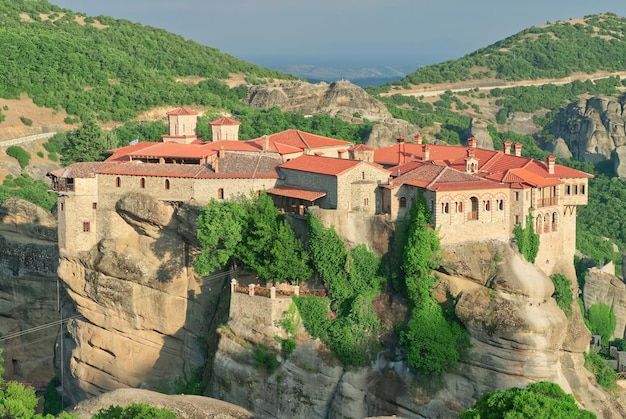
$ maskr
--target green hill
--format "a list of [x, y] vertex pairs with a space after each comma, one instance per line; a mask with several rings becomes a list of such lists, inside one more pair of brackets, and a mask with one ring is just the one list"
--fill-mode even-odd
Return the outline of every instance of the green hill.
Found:
[[[292, 80], [294, 76], [266, 69], [160, 29], [103, 16], [93, 18], [58, 7], [46, 1], [0, 0], [0, 97], [11, 99], [27, 93], [38, 106], [66, 110], [68, 114], [79, 116], [86, 112], [95, 112], [100, 120], [127, 121], [151, 107], [166, 105], [203, 105], [220, 106], [224, 97], [232, 96], [224, 81], [237, 74], [248, 83], [277, 78]], [[176, 82], [181, 79], [189, 82]]]
[[394, 84], [399, 85], [429, 83], [438, 83], [495, 78], [506, 80], [533, 80], [543, 78], [564, 78], [576, 72], [592, 73], [600, 70], [613, 71], [623, 71], [626, 60], [626, 19], [610, 13], [606, 13], [568, 21], [561, 21], [539, 27], [532, 27], [458, 59], [420, 68]]

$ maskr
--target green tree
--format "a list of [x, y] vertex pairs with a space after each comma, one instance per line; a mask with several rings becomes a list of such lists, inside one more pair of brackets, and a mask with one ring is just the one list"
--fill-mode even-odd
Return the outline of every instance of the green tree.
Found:
[[117, 142], [114, 135], [104, 132], [93, 115], [84, 116], [82, 126], [67, 134], [66, 138], [62, 146], [62, 157], [61, 161], [65, 166], [75, 162], [98, 161], [104, 160], [106, 150], [117, 147]]
[[146, 404], [138, 403], [133, 403], [124, 407], [117, 405], [101, 409], [93, 417], [93, 419], [176, 419], [176, 415], [171, 411], [164, 408], [160, 409]]
[[517, 243], [518, 249], [528, 262], [534, 263], [539, 249], [539, 235], [534, 232], [534, 225], [532, 213], [529, 209], [526, 219], [526, 226], [522, 228], [521, 224], [516, 224], [513, 230], [514, 235]]
[[568, 419], [592, 419], [596, 418], [595, 414], [586, 410], [579, 408], [573, 396], [564, 392], [558, 385], [550, 382], [539, 382], [528, 385], [525, 389], [519, 388], [513, 388], [487, 393], [480, 397], [471, 408], [466, 410], [459, 415], [459, 419], [502, 418], [535, 418]]
[[588, 310], [588, 315], [587, 315], [592, 334], [600, 335], [604, 346], [608, 345], [610, 340], [614, 335], [616, 324], [616, 318], [612, 306], [602, 303], [597, 303], [590, 306]]
[[409, 366], [428, 376], [440, 377], [443, 373], [455, 367], [469, 346], [469, 337], [467, 332], [454, 316], [452, 312], [446, 312], [434, 298], [432, 293], [436, 279], [433, 272], [439, 265], [439, 239], [436, 231], [430, 226], [430, 213], [424, 195], [420, 193], [413, 198], [410, 212], [409, 231], [403, 259], [406, 294], [411, 303], [411, 317], [406, 328], [401, 334], [401, 341], [407, 348], [407, 361]]
[[197, 273], [203, 275], [225, 267], [229, 260], [236, 255], [243, 238], [245, 215], [245, 209], [240, 201], [227, 201], [221, 202], [212, 198], [198, 217], [198, 225], [197, 238], [202, 246], [202, 250], [195, 260], [195, 269]]

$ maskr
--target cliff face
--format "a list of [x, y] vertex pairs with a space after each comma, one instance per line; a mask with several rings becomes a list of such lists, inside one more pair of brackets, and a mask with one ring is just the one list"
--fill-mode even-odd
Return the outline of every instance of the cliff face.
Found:
[[177, 210], [145, 195], [125, 197], [116, 203], [115, 209], [102, 212], [102, 218], [111, 232], [99, 241], [97, 247], [88, 252], [77, 254], [61, 253], [59, 275], [68, 290], [71, 301], [65, 308], [65, 316], [81, 316], [69, 322], [63, 345], [64, 353], [57, 353], [62, 360], [66, 378], [64, 386], [74, 402], [121, 387], [139, 387], [153, 389], [171, 387], [175, 378], [190, 377], [195, 369], [204, 367], [207, 360], [209, 325], [215, 317], [225, 277], [199, 279], [193, 272], [191, 264], [196, 242], [187, 232], [195, 230], [196, 208], [182, 207]]
[[[15, 198], [10, 198], [0, 205], [0, 302], [0, 336], [14, 335], [32, 328], [52, 323], [60, 318], [57, 301], [58, 292], [56, 271], [58, 263], [57, 230], [56, 219], [51, 213], [31, 203]], [[4, 340], [0, 344], [3, 349], [5, 379], [16, 380], [45, 384], [55, 375], [52, 365], [54, 343], [58, 332], [58, 326], [52, 325], [34, 332]]]
[[551, 150], [562, 157], [572, 156], [576, 159], [594, 163], [609, 159], [613, 156], [617, 157], [615, 170], [617, 175], [622, 178], [626, 177], [626, 168], [624, 161], [626, 138], [625, 124], [626, 118], [623, 101], [618, 101], [602, 96], [597, 96], [587, 99], [581, 99], [572, 103], [560, 111], [549, 126], [549, 130], [558, 139], [552, 145]]
[[614, 274], [614, 267], [611, 263], [613, 267], [613, 271], [594, 268], [589, 269], [585, 282], [583, 297], [585, 309], [588, 310], [592, 305], [600, 303], [612, 306], [616, 317], [616, 325], [614, 337], [619, 338], [626, 336], [626, 285], [623, 280]]
[[[285, 335], [277, 322], [265, 317], [266, 321], [255, 315], [259, 310], [238, 311], [237, 307], [267, 304], [272, 300], [259, 296], [233, 295], [231, 302], [231, 320], [222, 330], [208, 394], [250, 409], [258, 417], [361, 417], [383, 415], [398, 415], [404, 417], [453, 417], [485, 392], [546, 380], [558, 383], [563, 389], [573, 394], [581, 405], [603, 417], [624, 417], [624, 412], [615, 399], [596, 385], [593, 377], [584, 367], [583, 353], [591, 338], [576, 307], [574, 316], [569, 320], [551, 298], [554, 288], [549, 278], [525, 261], [504, 242], [484, 242], [444, 248], [445, 260], [438, 295], [442, 303], [460, 295], [456, 308], [457, 314], [470, 333], [473, 346], [468, 357], [454, 373], [445, 375], [443, 389], [435, 392], [410, 372], [404, 362], [390, 354], [382, 353], [373, 367], [344, 371], [319, 340], [312, 340], [302, 328], [297, 334], [297, 349], [271, 374], [254, 367], [251, 345], [262, 344], [281, 350], [272, 337]], [[282, 303], [285, 308], [291, 303], [288, 299]]]

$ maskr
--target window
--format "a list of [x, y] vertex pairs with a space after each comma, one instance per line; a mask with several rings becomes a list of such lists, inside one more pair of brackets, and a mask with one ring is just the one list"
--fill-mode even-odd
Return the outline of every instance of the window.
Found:
[[558, 223], [558, 216], [556, 212], [555, 211], [552, 215], [552, 231], [557, 231]]
[[119, 187], [117, 188], [121, 187], [121, 179], [120, 177], [116, 177], [116, 187]]
[[407, 200], [406, 197], [400, 197], [399, 200], [399, 207], [402, 208], [406, 208], [407, 204]]
[[543, 219], [541, 215], [538, 215], [536, 219], [536, 224], [535, 233], [537, 234], [541, 234], [543, 230], [542, 227], [542, 223]]
[[140, 181], [140, 188], [143, 188], [141, 189], [145, 188], [145, 178], [141, 178]]
[[515, 215], [515, 224], [520, 224], [520, 217], [519, 215]]
[[565, 188], [565, 193], [566, 195], [570, 195], [571, 193], [571, 187], [570, 185], [566, 185]]
[[449, 203], [445, 202], [447, 203], [442, 203], [442, 213], [448, 214], [450, 212], [449, 209]]
[[484, 205], [485, 211], [490, 211], [490, 201], [488, 200], [486, 201], [484, 201]]
[[219, 188], [217, 191], [218, 200], [219, 199], [224, 199], [224, 190], [223, 188]]
[[472, 197], [471, 199], [470, 197], [471, 205], [471, 212], [469, 215], [469, 219], [472, 220], [478, 220], [479, 206], [479, 202], [477, 198], [476, 197]]
[[585, 185], [583, 184], [584, 185], [580, 185], [580, 191], [581, 195], [584, 195], [585, 193]]
[[92, 209], [95, 209], [93, 210], [97, 209], [97, 202], [93, 202], [92, 205]]
[[573, 188], [573, 194], [576, 195], [578, 194], [578, 185], [574, 185]]
[[463, 211], [463, 203], [462, 201], [460, 202], [456, 202], [456, 205], [457, 213], [462, 213]]
[[64, 203], [61, 203], [60, 206], [60, 210], [63, 211], [64, 209]]
[[519, 192], [516, 191], [515, 194], [515, 200], [518, 201], [519, 201], [520, 196]]
[[365, 207], [369, 206], [369, 198], [364, 198], [364, 206], [367, 206]]
[[365, 177], [365, 172], [362, 172], [362, 178], [364, 181]]
[[498, 209], [499, 211], [503, 211], [504, 207], [504, 203], [503, 205], [504, 200], [502, 199], [500, 200], [498, 200], [497, 203]]
[[168, 190], [170, 189], [170, 183], [169, 179], [165, 179], [165, 189]]
[[90, 232], [90, 222], [83, 222], [83, 232]]

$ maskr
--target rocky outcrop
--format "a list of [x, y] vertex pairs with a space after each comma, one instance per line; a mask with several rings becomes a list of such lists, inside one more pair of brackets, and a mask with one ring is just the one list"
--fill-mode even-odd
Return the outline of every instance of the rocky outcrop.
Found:
[[561, 110], [548, 127], [549, 131], [557, 138], [562, 138], [568, 147], [570, 153], [577, 159], [594, 163], [610, 159], [615, 150], [626, 143], [626, 133], [625, 129], [626, 117], [623, 98], [619, 101], [603, 96], [597, 96], [587, 99], [579, 99]]
[[604, 270], [596, 268], [590, 268], [586, 277], [583, 293], [583, 300], [586, 311], [594, 304], [600, 303], [612, 306], [616, 317], [616, 325], [614, 337], [623, 339], [626, 335], [626, 285], [622, 279], [614, 275], [614, 272], [608, 272]]
[[330, 84], [323, 82], [316, 84], [300, 81], [284, 81], [282, 82], [250, 87], [246, 101], [251, 106], [259, 108], [270, 108], [276, 106], [285, 111], [299, 112], [305, 115], [325, 114], [343, 119], [349, 122], [360, 122], [364, 119], [375, 121], [391, 118], [390, 114], [383, 103], [375, 99], [359, 87], [347, 81], [338, 81]]
[[[253, 314], [232, 316], [231, 321], [222, 329], [214, 370], [208, 391], [210, 395], [245, 407], [261, 418], [280, 417], [358, 417], [392, 415], [404, 417], [455, 417], [457, 413], [470, 405], [485, 392], [547, 380], [557, 383], [566, 391], [573, 394], [582, 406], [604, 417], [621, 418], [625, 413], [613, 397], [595, 384], [595, 379], [584, 367], [583, 351], [588, 347], [590, 336], [575, 305], [573, 317], [568, 319], [551, 297], [554, 290], [551, 280], [505, 243], [492, 241], [445, 247], [438, 298], [445, 304], [457, 297], [456, 314], [470, 333], [472, 346], [469, 356], [456, 372], [445, 375], [443, 388], [435, 392], [411, 373], [399, 354], [382, 352], [372, 368], [343, 370], [320, 341], [311, 339], [302, 328], [296, 338], [298, 345], [293, 354], [283, 360], [276, 371], [268, 373], [255, 367], [251, 346], [261, 343], [280, 350], [273, 336], [284, 337], [284, 331], [274, 322], [264, 321]], [[263, 304], [258, 296], [245, 297], [251, 299], [248, 305]]]
[[5, 379], [30, 382], [38, 385], [47, 383], [54, 375], [53, 362], [54, 344], [59, 328], [55, 321], [61, 319], [58, 307], [59, 290], [57, 274], [58, 258], [57, 229], [56, 218], [48, 211], [29, 202], [14, 198], [8, 198], [0, 207], [0, 302], [0, 336], [4, 337], [0, 344], [3, 349]]
[[110, 211], [100, 210], [108, 232], [91, 251], [77, 254], [63, 252], [60, 259], [59, 274], [71, 298], [71, 304], [65, 305], [65, 317], [78, 316], [69, 322], [63, 345], [59, 345], [57, 354], [62, 363], [56, 367], [65, 371], [64, 389], [74, 402], [112, 390], [127, 387], [138, 387], [150, 389], [169, 389], [177, 378], [183, 381], [205, 366], [212, 337], [210, 325], [224, 309], [218, 310], [227, 276], [200, 278], [194, 272], [191, 264], [196, 251], [195, 242], [187, 240], [187, 232], [196, 230], [197, 207], [182, 206], [176, 209], [145, 195], [123, 197]]
[[243, 408], [218, 400], [200, 396], [186, 395], [168, 395], [141, 389], [118, 389], [82, 402], [72, 408], [70, 413], [77, 415], [80, 419], [90, 419], [102, 409], [115, 405], [124, 407], [134, 403], [148, 404], [159, 409], [165, 408], [175, 413], [177, 419], [251, 419], [252, 415]]
[[474, 118], [473, 118], [471, 122], [469, 136], [477, 139], [477, 147], [484, 149], [490, 150], [494, 150], [493, 140], [490, 135], [487, 129], [487, 125], [484, 121]]

